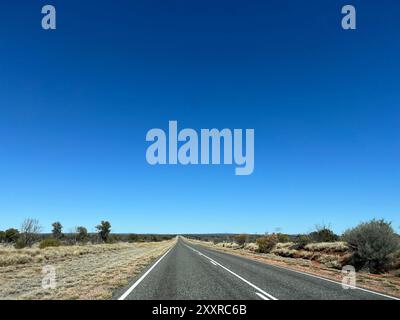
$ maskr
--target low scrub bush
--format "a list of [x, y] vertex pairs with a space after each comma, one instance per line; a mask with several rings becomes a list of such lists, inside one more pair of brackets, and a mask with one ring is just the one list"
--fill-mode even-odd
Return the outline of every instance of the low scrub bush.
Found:
[[48, 247], [57, 247], [61, 244], [59, 240], [54, 238], [48, 238], [41, 241], [39, 247], [41, 249]]
[[17, 249], [22, 249], [26, 247], [27, 247], [27, 246], [26, 242], [22, 239], [19, 239], [15, 241], [14, 247]]
[[341, 269], [342, 269], [342, 264], [340, 261], [340, 257], [335, 255], [321, 255], [316, 259], [315, 260], [321, 263], [330, 268]]
[[294, 257], [298, 252], [297, 250], [293, 250], [286, 248], [278, 248], [274, 247], [270, 252], [276, 255], [284, 257]]
[[234, 249], [238, 249], [239, 247], [240, 246], [236, 243], [232, 242], [220, 242], [222, 243], [218, 243], [217, 246], [228, 248]]
[[311, 243], [311, 239], [309, 236], [305, 235], [298, 235], [295, 240], [295, 244], [291, 247], [293, 248], [291, 249], [300, 250], [304, 249], [307, 244]]
[[255, 243], [246, 243], [244, 248], [246, 249], [244, 250], [248, 250], [253, 252], [257, 252], [259, 250], [259, 246]]
[[276, 244], [275, 249], [290, 249], [288, 248], [292, 249], [292, 246], [295, 244], [292, 242], [286, 242], [284, 243], [280, 242]]
[[288, 243], [290, 240], [289, 236], [285, 234], [281, 233], [279, 233], [277, 234], [278, 240], [278, 242], [281, 243]]
[[339, 236], [334, 233], [330, 228], [324, 225], [322, 226], [316, 226], [316, 230], [310, 233], [309, 236], [313, 242], [334, 242], [339, 240]]
[[263, 237], [258, 238], [256, 241], [257, 244], [259, 248], [258, 251], [262, 253], [269, 253], [274, 247], [278, 242], [278, 238], [276, 234], [271, 234], [273, 235], [267, 235]]
[[7, 254], [9, 255], [4, 255], [0, 256], [0, 267], [10, 266], [13, 265], [24, 264], [32, 262], [33, 258], [30, 256], [26, 254]]
[[389, 267], [393, 258], [393, 254], [399, 249], [399, 239], [392, 228], [390, 223], [383, 220], [373, 220], [369, 222], [362, 223], [356, 227], [348, 230], [344, 233], [343, 238], [349, 245], [354, 252], [353, 257], [351, 262], [356, 269], [368, 268], [369, 271], [373, 273], [380, 273], [386, 271]]
[[236, 243], [241, 247], [245, 246], [244, 245], [247, 241], [248, 236], [245, 234], [238, 234], [240, 235], [236, 235], [235, 238], [234, 237]]

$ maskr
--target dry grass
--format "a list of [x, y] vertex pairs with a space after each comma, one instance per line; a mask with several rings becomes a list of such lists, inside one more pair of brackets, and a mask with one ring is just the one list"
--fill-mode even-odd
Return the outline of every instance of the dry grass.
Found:
[[[119, 286], [126, 285], [131, 278], [140, 273], [143, 268], [173, 245], [174, 240], [160, 242], [142, 243], [124, 243], [78, 246], [69, 246], [51, 247], [43, 249], [26, 249], [18, 250], [11, 248], [0, 248], [0, 299], [106, 299], [111, 298], [113, 290]], [[41, 285], [42, 277], [42, 268], [46, 265], [55, 266], [57, 288], [44, 290]]]
[[305, 246], [305, 250], [314, 252], [317, 251], [322, 251], [327, 253], [330, 252], [340, 253], [349, 251], [349, 248], [346, 242], [321, 242], [319, 243], [312, 243], [308, 244]]
[[348, 245], [344, 242], [332, 242], [312, 243], [305, 246], [304, 250], [297, 250], [294, 243], [288, 242], [290, 243], [278, 243], [271, 251], [271, 253], [279, 256], [284, 257], [302, 259], [306, 259], [316, 261], [330, 268], [341, 269], [346, 262], [348, 257], [349, 249]]
[[287, 249], [291, 248], [294, 244], [293, 242], [287, 242], [283, 243], [278, 243], [276, 244], [274, 249], [280, 250], [281, 249]]
[[234, 249], [236, 249], [240, 247], [237, 243], [231, 242], [220, 242], [222, 243], [217, 243], [216, 246], [229, 248]]
[[244, 249], [252, 252], [256, 252], [260, 249], [259, 248], [258, 244], [254, 243], [246, 243], [244, 247]]

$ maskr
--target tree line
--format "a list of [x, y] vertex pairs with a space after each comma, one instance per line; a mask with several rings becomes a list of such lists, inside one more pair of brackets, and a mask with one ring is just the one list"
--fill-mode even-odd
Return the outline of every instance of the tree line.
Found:
[[15, 248], [19, 249], [27, 247], [31, 247], [34, 243], [39, 243], [40, 248], [43, 248], [53, 246], [78, 244], [93, 243], [112, 243], [120, 241], [128, 242], [159, 241], [171, 239], [174, 235], [150, 235], [128, 234], [111, 234], [111, 222], [104, 220], [94, 227], [96, 232], [90, 234], [85, 226], [77, 226], [72, 232], [66, 233], [63, 232], [63, 225], [58, 221], [52, 223], [52, 229], [50, 234], [42, 233], [42, 228], [38, 220], [29, 218], [24, 220], [19, 230], [14, 228], [10, 228], [4, 231], [0, 231], [0, 243], [5, 243], [14, 245]]

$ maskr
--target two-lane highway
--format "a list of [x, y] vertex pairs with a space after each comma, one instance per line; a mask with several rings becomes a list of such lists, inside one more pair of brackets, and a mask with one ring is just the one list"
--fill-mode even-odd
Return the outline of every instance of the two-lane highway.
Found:
[[342, 300], [355, 299], [369, 299], [373, 300], [382, 299], [391, 299], [391, 297], [359, 288], [355, 289], [344, 289], [340, 283], [252, 260], [245, 258], [217, 251], [185, 241], [179, 238], [176, 244], [165, 254], [139, 276], [133, 280], [129, 286], [121, 291], [116, 293], [115, 297], [121, 300], [158, 300], [162, 299], [173, 300], [224, 300], [228, 299], [239, 300], [259, 299], [266, 300], [291, 299], [338, 299]]

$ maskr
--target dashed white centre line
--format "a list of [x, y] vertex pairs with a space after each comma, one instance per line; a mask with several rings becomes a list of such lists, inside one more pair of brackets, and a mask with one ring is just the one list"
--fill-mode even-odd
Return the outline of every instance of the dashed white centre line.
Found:
[[203, 256], [212, 262], [216, 265], [222, 268], [233, 275], [252, 287], [258, 291], [265, 297], [272, 300], [279, 300], [252, 283], [224, 266], [206, 255], [195, 249], [185, 244], [183, 244], [187, 247], [197, 253]]

